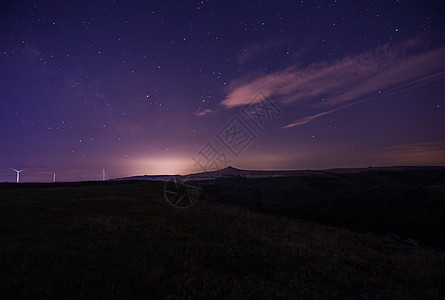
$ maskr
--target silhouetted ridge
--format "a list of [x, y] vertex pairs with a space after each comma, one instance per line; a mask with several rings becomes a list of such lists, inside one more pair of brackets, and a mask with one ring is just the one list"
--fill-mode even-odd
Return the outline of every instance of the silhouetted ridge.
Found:
[[242, 171], [239, 169], [235, 168], [231, 166], [229, 166], [225, 168], [220, 170], [221, 171]]

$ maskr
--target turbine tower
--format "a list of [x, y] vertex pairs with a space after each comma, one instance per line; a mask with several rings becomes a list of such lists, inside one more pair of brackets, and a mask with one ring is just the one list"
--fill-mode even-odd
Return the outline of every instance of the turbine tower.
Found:
[[20, 177], [20, 172], [24, 171], [27, 169], [17, 170], [13, 168], [9, 168], [13, 170], [17, 173], [17, 177], [16, 182], [19, 183]]
[[102, 180], [105, 181], [106, 173], [103, 167], [102, 174]]
[[55, 184], [56, 180], [56, 173], [53, 173], [53, 181]]

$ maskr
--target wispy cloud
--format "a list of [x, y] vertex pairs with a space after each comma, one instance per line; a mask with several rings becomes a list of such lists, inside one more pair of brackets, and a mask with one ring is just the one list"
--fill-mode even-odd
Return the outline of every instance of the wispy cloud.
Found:
[[209, 109], [205, 109], [203, 110], [199, 110], [195, 112], [195, 115], [198, 116], [204, 116], [211, 113], [215, 112], [215, 110]]
[[419, 36], [398, 44], [386, 44], [368, 52], [347, 56], [339, 61], [315, 63], [301, 69], [296, 65], [292, 65], [287, 68], [268, 75], [263, 74], [231, 82], [227, 98], [221, 102], [224, 107], [229, 108], [245, 105], [251, 102], [252, 98], [260, 91], [267, 97], [273, 97], [283, 103], [306, 103], [312, 108], [321, 112], [295, 121], [285, 127], [291, 127], [307, 123], [341, 108], [378, 95], [380, 91], [398, 92], [430, 83], [435, 80], [445, 78], [445, 47], [429, 48], [424, 38]]
[[305, 124], [317, 118], [331, 113], [337, 110], [329, 110], [331, 111], [327, 111], [310, 116], [299, 119], [285, 126], [282, 127], [285, 128], [289, 128], [300, 125]]
[[426, 142], [424, 143], [407, 144], [401, 145], [393, 146], [382, 149], [382, 154], [383, 158], [387, 160], [392, 164], [410, 164], [433, 165], [441, 165], [445, 164], [445, 142]]

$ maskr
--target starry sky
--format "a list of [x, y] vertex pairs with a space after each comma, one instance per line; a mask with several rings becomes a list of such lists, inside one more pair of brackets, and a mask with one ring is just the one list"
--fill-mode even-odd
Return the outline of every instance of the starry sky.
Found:
[[55, 172], [58, 181], [102, 180], [102, 167], [106, 178], [148, 174], [184, 174], [231, 166], [244, 169], [323, 169], [328, 168], [406, 165], [445, 165], [445, 12], [439, 1], [187, 1], [0, 1], [0, 181], [15, 181], [17, 175], [9, 168], [26, 169], [21, 175], [21, 181], [52, 181]]

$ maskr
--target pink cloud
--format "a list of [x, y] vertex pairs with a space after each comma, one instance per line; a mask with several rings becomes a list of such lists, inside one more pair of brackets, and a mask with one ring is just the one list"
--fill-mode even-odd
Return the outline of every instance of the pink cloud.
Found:
[[273, 97], [283, 103], [307, 103], [311, 108], [325, 110], [320, 113], [300, 119], [292, 123], [287, 127], [293, 127], [297, 123], [304, 124], [318, 117], [331, 113], [333, 108], [338, 109], [346, 105], [352, 105], [372, 95], [378, 95], [379, 90], [397, 92], [427, 84], [433, 81], [445, 78], [445, 47], [439, 47], [432, 49], [427, 49], [425, 40], [419, 36], [398, 44], [387, 44], [370, 51], [359, 54], [347, 56], [338, 61], [315, 63], [302, 69], [294, 65], [268, 75], [261, 74], [256, 76], [237, 80], [231, 83], [228, 95], [221, 103], [225, 108], [231, 108], [248, 104], [260, 90], [265, 97]]
[[214, 112], [214, 110], [210, 109], [203, 109], [205, 110], [200, 110], [195, 112], [195, 115], [198, 116], [203, 116]]
[[406, 144], [394, 146], [383, 148], [381, 154], [380, 153], [381, 158], [387, 160], [391, 164], [410, 164], [417, 165], [415, 164], [426, 165], [441, 165], [445, 164], [445, 142], [426, 142], [424, 143]]
[[331, 113], [337, 110], [329, 110], [331, 111], [327, 111], [310, 116], [299, 119], [289, 124], [282, 127], [284, 129], [294, 127], [296, 126], [305, 124], [315, 119]]

